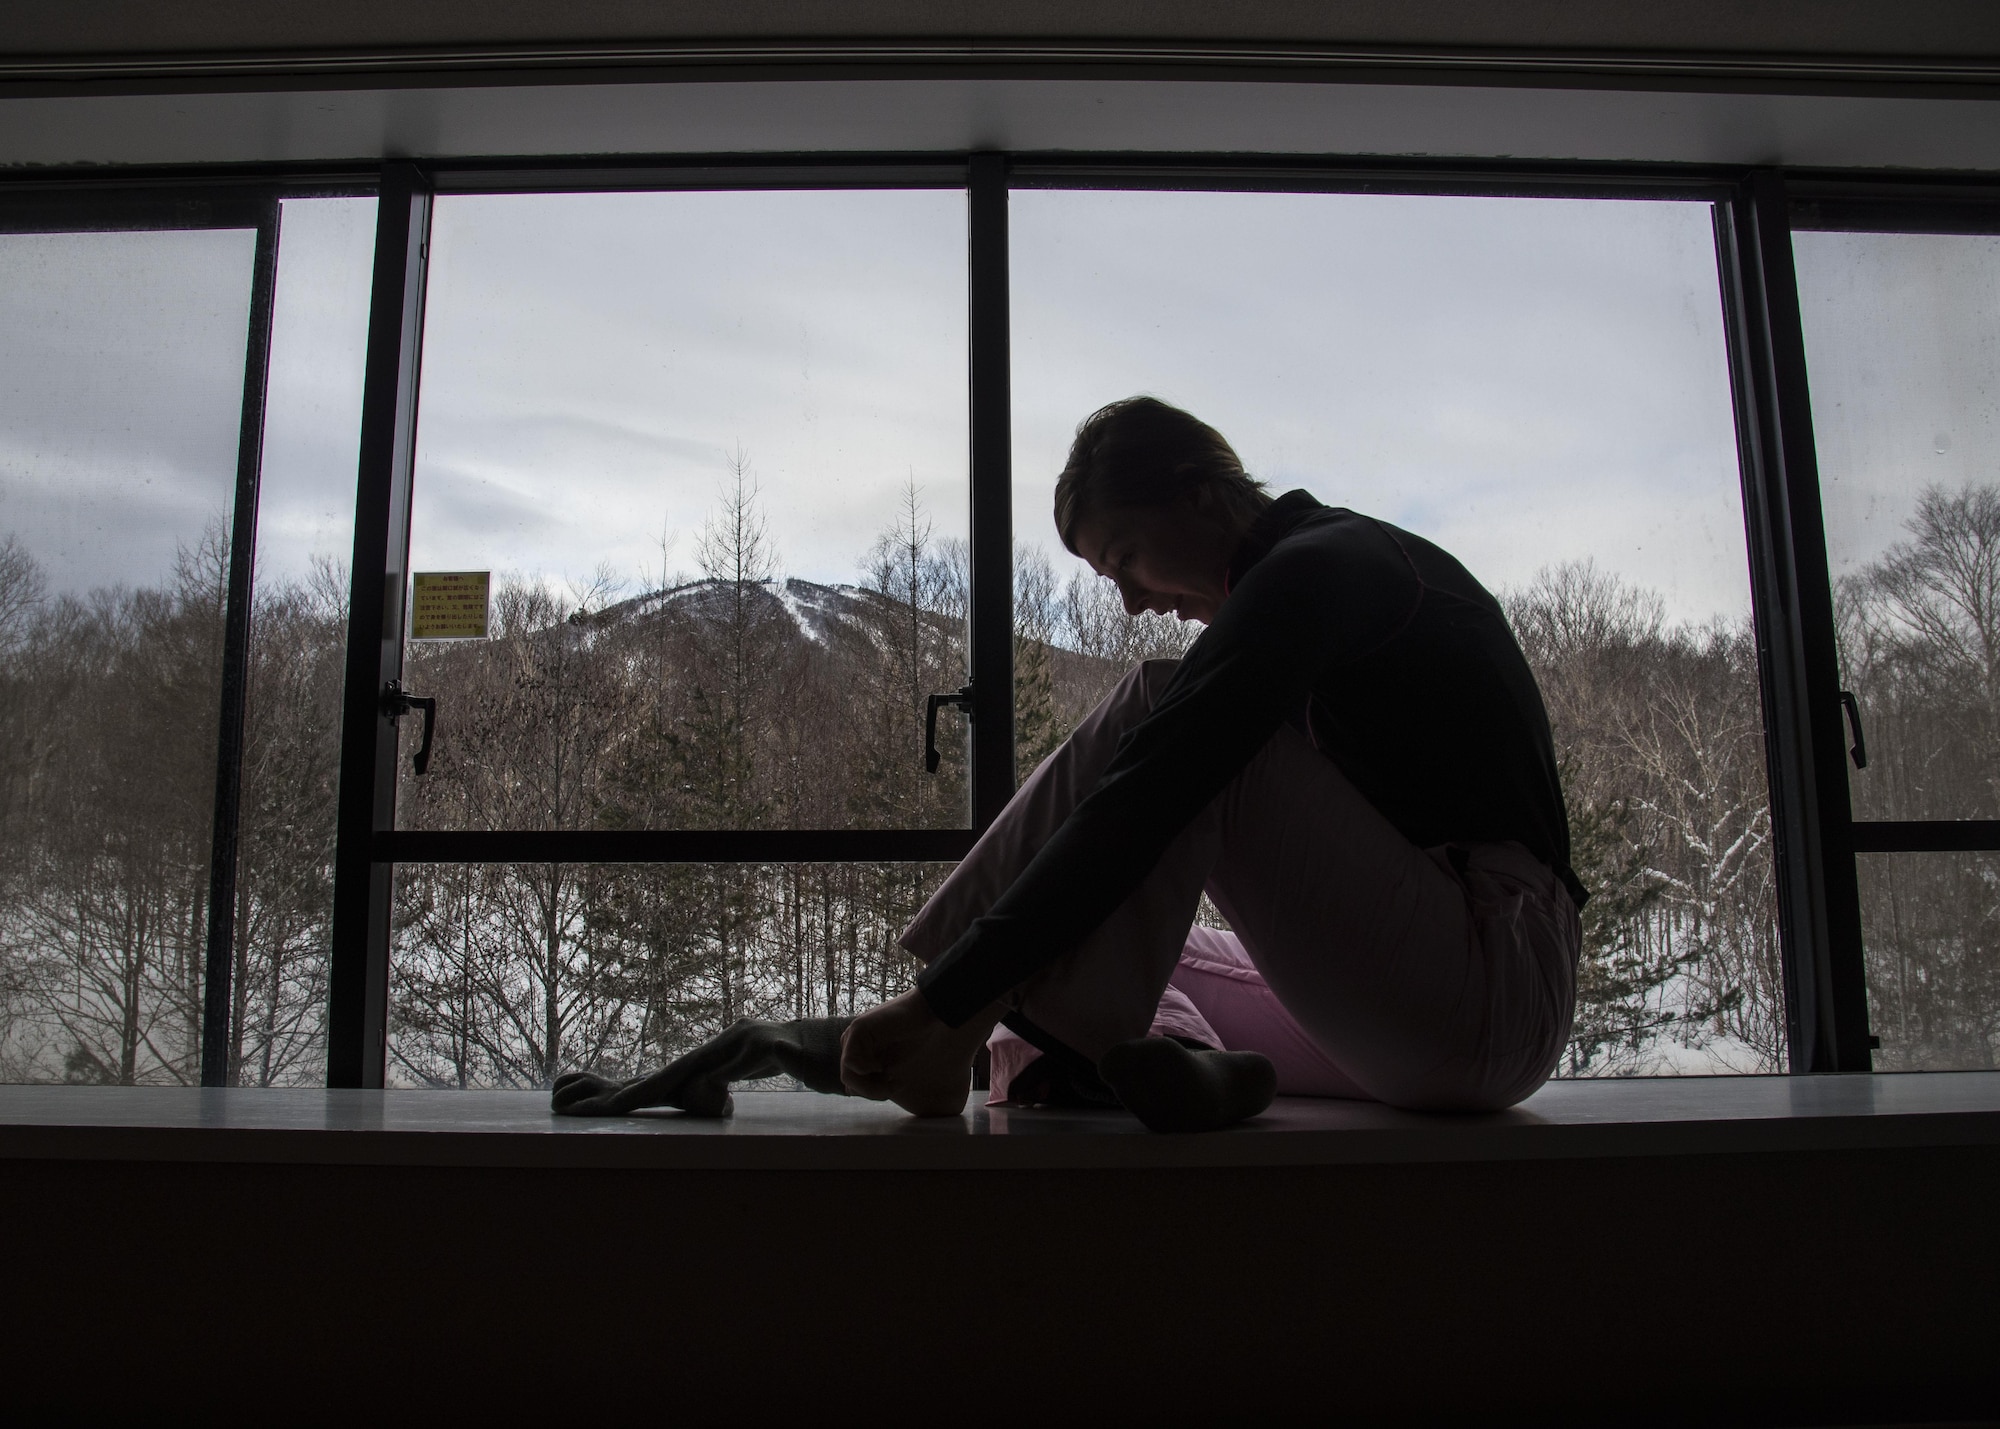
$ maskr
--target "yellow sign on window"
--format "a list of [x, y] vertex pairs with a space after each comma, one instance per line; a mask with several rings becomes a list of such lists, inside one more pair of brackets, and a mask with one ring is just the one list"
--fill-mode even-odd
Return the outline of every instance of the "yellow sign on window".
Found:
[[485, 639], [488, 635], [490, 571], [422, 572], [413, 574], [410, 639], [419, 641]]

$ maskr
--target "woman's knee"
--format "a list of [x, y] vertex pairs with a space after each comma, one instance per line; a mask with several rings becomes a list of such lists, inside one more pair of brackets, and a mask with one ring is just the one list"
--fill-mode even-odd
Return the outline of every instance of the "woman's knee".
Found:
[[1156, 703], [1178, 671], [1181, 661], [1177, 658], [1158, 658], [1142, 661], [1137, 668], [1139, 674], [1146, 688], [1149, 703]]
[[1145, 660], [1129, 669], [1100, 701], [1073, 735], [1110, 733], [1119, 734], [1147, 717], [1166, 689], [1179, 665], [1178, 659]]
[[1124, 675], [1106, 698], [1106, 705], [1133, 709], [1142, 716], [1150, 711], [1164, 693], [1179, 667], [1179, 659], [1153, 659], [1140, 662]]

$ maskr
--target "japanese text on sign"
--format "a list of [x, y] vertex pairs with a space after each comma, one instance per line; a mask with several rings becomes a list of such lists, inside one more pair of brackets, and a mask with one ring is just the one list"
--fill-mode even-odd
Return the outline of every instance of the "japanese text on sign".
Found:
[[490, 583], [490, 571], [420, 572], [413, 575], [410, 632], [411, 640], [466, 640], [487, 638]]

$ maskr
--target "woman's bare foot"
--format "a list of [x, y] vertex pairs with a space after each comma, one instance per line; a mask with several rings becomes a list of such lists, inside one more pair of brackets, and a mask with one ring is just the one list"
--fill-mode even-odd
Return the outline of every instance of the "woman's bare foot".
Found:
[[972, 1062], [1004, 1010], [998, 1003], [958, 1028], [947, 1027], [931, 1010], [919, 991], [912, 990], [857, 1016], [842, 1039], [841, 1078], [849, 1092], [875, 1100], [889, 1100], [916, 1116], [956, 1116], [963, 1110], [969, 1093]]

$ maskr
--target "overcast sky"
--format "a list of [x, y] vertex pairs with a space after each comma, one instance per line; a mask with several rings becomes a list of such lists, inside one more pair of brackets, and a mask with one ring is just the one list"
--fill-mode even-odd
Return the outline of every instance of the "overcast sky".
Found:
[[629, 580], [660, 569], [663, 535], [668, 572], [696, 566], [696, 538], [739, 451], [761, 490], [776, 553], [788, 574], [848, 582], [907, 481], [916, 481], [940, 531], [966, 529], [965, 196], [956, 191], [714, 193], [465, 197], [440, 200], [434, 221], [412, 537], [413, 569], [485, 568], [579, 579], [604, 562]]
[[233, 503], [253, 238], [247, 230], [129, 234], [0, 235], [0, 535], [11, 534], [29, 549], [56, 590], [83, 590], [96, 585], [155, 582], [172, 569], [177, 541], [199, 540], [206, 523], [227, 521]]
[[1255, 475], [1397, 523], [1445, 545], [1491, 588], [1526, 582], [1543, 564], [1586, 557], [1662, 593], [1674, 614], [1695, 619], [1747, 609], [1747, 568], [1709, 213], [1706, 205], [1380, 196], [1036, 192], [1014, 196], [1017, 523], [1047, 528], [1050, 482], [1077, 417], [1099, 401], [1143, 389], [1187, 407], [1224, 431]]
[[1934, 482], [1950, 488], [2000, 483], [2000, 244], [1993, 236], [1805, 232], [1795, 242], [1829, 553], [1836, 575], [1853, 571], [1898, 538], [1919, 490]]
[[[1020, 192], [1011, 199], [1017, 537], [1055, 549], [1047, 497], [1076, 421], [1103, 402], [1144, 390], [1185, 405], [1226, 432], [1258, 476], [1390, 519], [1443, 543], [1494, 588], [1521, 583], [1547, 562], [1585, 557], [1661, 593], [1677, 618], [1740, 614], [1748, 605], [1741, 516], [1708, 208], [1692, 204], [1355, 196]], [[939, 534], [963, 534], [966, 517], [964, 195], [947, 191], [441, 198], [432, 252], [412, 558], [417, 569], [482, 569], [580, 581], [605, 564], [635, 586], [651, 575], [695, 566], [695, 537], [739, 449], [761, 487], [781, 567], [814, 580], [850, 581], [907, 479], [917, 481]], [[227, 513], [233, 476], [250, 253], [247, 233], [0, 237], [0, 528], [19, 532], [61, 589], [158, 580], [181, 541]], [[1867, 560], [1893, 538], [1924, 480], [1990, 480], [2000, 374], [1996, 240], [1802, 235], [1799, 261], [1836, 560]], [[285, 204], [259, 558], [265, 579], [297, 575], [314, 554], [348, 555], [373, 209], [368, 200], [300, 200]]]

